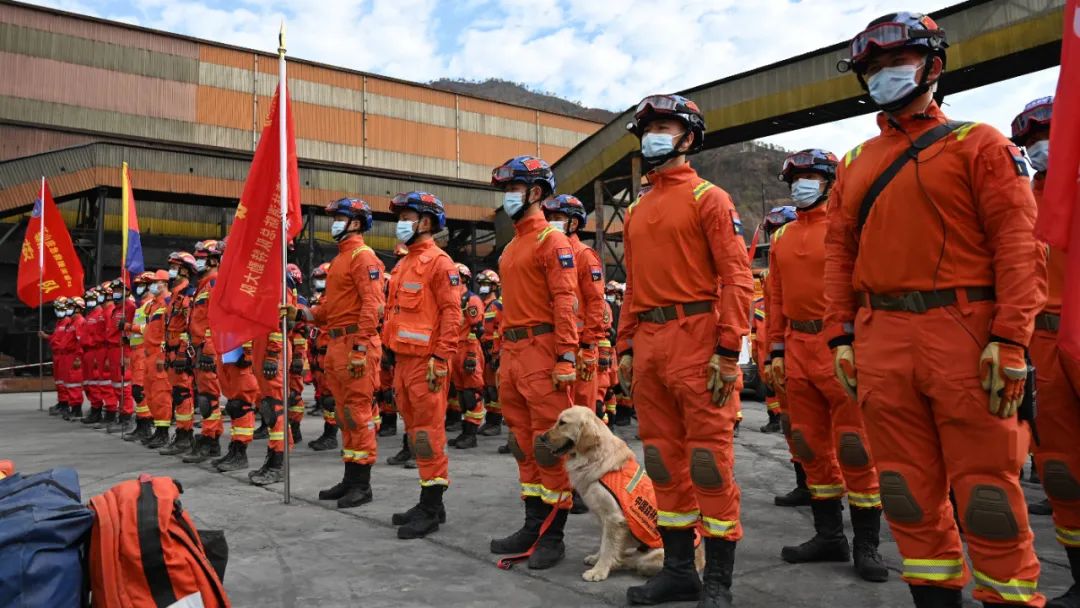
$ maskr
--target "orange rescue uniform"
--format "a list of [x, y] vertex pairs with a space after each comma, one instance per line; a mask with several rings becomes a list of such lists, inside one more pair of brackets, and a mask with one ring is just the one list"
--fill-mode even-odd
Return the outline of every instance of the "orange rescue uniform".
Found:
[[196, 353], [193, 362], [196, 396], [196, 400], [203, 420], [200, 434], [215, 440], [223, 434], [223, 425], [219, 403], [222, 391], [216, 367], [213, 371], [204, 371], [199, 364], [199, 359], [203, 356], [208, 356], [217, 359], [208, 316], [211, 291], [216, 282], [217, 268], [209, 270], [200, 278], [194, 298], [190, 315], [190, 338]]
[[481, 343], [484, 328], [483, 303], [480, 298], [463, 285], [460, 290], [459, 298], [462, 315], [460, 327], [458, 349], [453, 359], [451, 369], [452, 384], [457, 393], [450, 400], [456, 400], [463, 415], [463, 422], [477, 426], [483, 424], [486, 413], [482, 391], [484, 386], [484, 360]]
[[830, 198], [826, 247], [826, 334], [830, 339], [853, 333], [860, 406], [880, 476], [885, 513], [904, 560], [903, 577], [908, 584], [962, 588], [970, 577], [948, 493], [954, 489], [976, 580], [975, 600], [1042, 606], [1046, 600], [1036, 589], [1040, 570], [1018, 474], [1028, 454], [1029, 427], [1014, 416], [1004, 420], [988, 411], [988, 392], [981, 388], [979, 359], [991, 336], [1027, 346], [1045, 294], [1037, 266], [1042, 255], [1032, 233], [1037, 208], [1027, 180], [1023, 156], [996, 129], [982, 123], [965, 126], [922, 151], [917, 161], [906, 164], [878, 197], [860, 233], [857, 223], [863, 196], [886, 167], [910, 148], [911, 141], [947, 119], [935, 102], [923, 113], [889, 118], [879, 113], [880, 135], [856, 147], [843, 158]]
[[164, 290], [156, 296], [152, 296], [146, 305], [148, 313], [146, 324], [142, 329], [145, 358], [145, 389], [154, 426], [167, 428], [171, 425], [172, 409], [171, 387], [167, 371], [168, 363], [165, 351], [165, 328], [167, 312], [167, 304]]
[[195, 290], [186, 279], [180, 279], [172, 291], [166, 321], [166, 348], [169, 363], [167, 372], [171, 388], [171, 401], [174, 409], [177, 430], [194, 430], [194, 407], [192, 391], [193, 383], [193, 374], [189, 371], [178, 371], [173, 364], [182, 361], [188, 361], [189, 369], [193, 369], [194, 361], [189, 350], [191, 343], [189, 331], [189, 324], [192, 300]]
[[[577, 315], [580, 344], [589, 346], [598, 353], [601, 340], [605, 339], [612, 320], [604, 299], [603, 267], [596, 251], [582, 243], [577, 234], [568, 236], [574, 254], [577, 289], [579, 300]], [[595, 410], [599, 397], [599, 370], [594, 367], [591, 378], [587, 381], [578, 376], [573, 389], [573, 403]]]

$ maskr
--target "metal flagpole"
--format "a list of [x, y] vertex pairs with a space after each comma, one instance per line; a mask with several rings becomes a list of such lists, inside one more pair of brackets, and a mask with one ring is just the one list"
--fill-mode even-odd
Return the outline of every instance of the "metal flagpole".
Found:
[[123, 162], [122, 167], [121, 183], [122, 187], [121, 200], [123, 222], [121, 227], [122, 231], [121, 264], [120, 262], [122, 288], [121, 311], [121, 345], [121, 352], [120, 365], [121, 377], [118, 404], [117, 420], [120, 425], [122, 440], [125, 436], [126, 423], [119, 423], [119, 417], [124, 408], [126, 384], [126, 366], [125, 345], [130, 353], [130, 345], [125, 343], [128, 339], [126, 332], [127, 281], [131, 280], [126, 265], [126, 259], [128, 243], [128, 225], [130, 218], [127, 205], [129, 199], [125, 197], [125, 193], [130, 198], [130, 184], [127, 173], [127, 163]]
[[[44, 352], [42, 335], [44, 323], [43, 305], [44, 244], [45, 240], [45, 179], [43, 175], [41, 179], [40, 197], [39, 218], [40, 232], [38, 257], [39, 269], [39, 331], [38, 335], [39, 347], [39, 360], [38, 364], [39, 378], [39, 411], [43, 410], [43, 360]], [[54, 366], [54, 376], [56, 371]]]
[[[287, 266], [287, 238], [288, 182], [287, 119], [286, 106], [287, 102], [285, 25], [282, 21], [279, 36], [279, 91], [278, 95], [279, 143], [279, 172], [281, 243], [281, 308], [286, 307], [288, 303]], [[290, 452], [291, 428], [287, 418], [287, 409], [284, 405], [287, 399], [288, 383], [288, 317], [282, 314], [281, 321], [282, 345], [279, 371], [282, 381], [282, 413], [284, 433], [283, 458], [284, 488], [284, 504], [291, 504], [290, 466]]]

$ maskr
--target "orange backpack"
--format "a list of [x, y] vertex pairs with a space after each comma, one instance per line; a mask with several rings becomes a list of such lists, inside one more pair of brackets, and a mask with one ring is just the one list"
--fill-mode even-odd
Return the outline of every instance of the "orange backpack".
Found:
[[95, 608], [230, 608], [222, 581], [224, 566], [219, 576], [194, 525], [178, 499], [183, 489], [173, 479], [142, 474], [139, 479], [122, 482], [103, 494], [91, 499], [90, 506], [95, 514], [88, 559], [90, 568], [91, 602]]

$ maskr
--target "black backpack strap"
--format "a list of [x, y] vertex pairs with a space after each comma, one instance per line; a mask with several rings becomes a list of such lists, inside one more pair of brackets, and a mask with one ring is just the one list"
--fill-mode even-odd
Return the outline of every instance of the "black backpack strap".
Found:
[[158, 608], [169, 606], [177, 601], [164, 556], [161, 541], [161, 532], [158, 519], [158, 500], [154, 492], [151, 479], [140, 480], [140, 492], [137, 503], [138, 537], [142, 566], [151, 594]]
[[949, 121], [933, 128], [918, 137], [907, 150], [894, 160], [873, 182], [862, 200], [858, 215], [857, 232], [861, 231], [878, 196], [907, 163], [917, 158], [920, 152], [953, 132], [973, 124], [969, 122]]

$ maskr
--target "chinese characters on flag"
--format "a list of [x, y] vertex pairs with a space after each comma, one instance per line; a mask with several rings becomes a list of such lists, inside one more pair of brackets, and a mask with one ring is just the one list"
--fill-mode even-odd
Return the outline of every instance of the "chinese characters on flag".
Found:
[[75, 251], [65, 223], [46, 183], [42, 179], [42, 187], [33, 209], [20, 254], [17, 283], [17, 294], [20, 300], [34, 309], [62, 297], [74, 297], [83, 295], [83, 269]]

